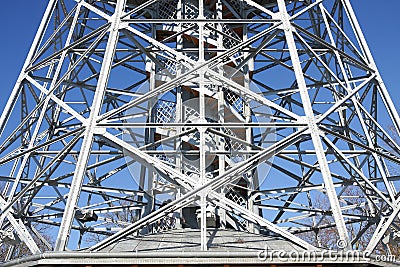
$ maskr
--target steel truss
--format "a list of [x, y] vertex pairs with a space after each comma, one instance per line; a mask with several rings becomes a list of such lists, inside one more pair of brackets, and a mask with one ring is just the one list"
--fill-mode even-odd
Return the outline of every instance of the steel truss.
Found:
[[[92, 1], [50, 0], [27, 58], [0, 119], [1, 227], [2, 245], [8, 248], [8, 259], [20, 256], [24, 246], [33, 254], [49, 250], [60, 251], [83, 248], [98, 251], [130, 235], [151, 233], [184, 227], [201, 228], [201, 249], [208, 250], [207, 227], [232, 228], [243, 231], [280, 236], [306, 249], [335, 248], [334, 243], [345, 249], [389, 250], [398, 232], [400, 147], [398, 143], [400, 119], [373, 60], [349, 0], [289, 1], [277, 0], [100, 0]], [[324, 244], [323, 236], [328, 236], [333, 243]]]

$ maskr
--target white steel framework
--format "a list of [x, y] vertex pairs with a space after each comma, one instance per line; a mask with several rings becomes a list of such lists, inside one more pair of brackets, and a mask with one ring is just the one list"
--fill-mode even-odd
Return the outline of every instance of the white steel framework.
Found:
[[348, 250], [391, 251], [398, 238], [400, 146], [399, 142], [400, 119], [371, 55], [349, 0], [75, 0], [50, 0], [27, 58], [0, 118], [0, 178], [2, 186], [0, 228], [2, 246], [8, 250], [7, 259], [48, 251], [61, 251], [85, 248], [94, 252], [132, 235], [143, 235], [178, 228], [199, 228], [201, 237], [201, 251], [210, 249], [206, 228], [226, 228], [281, 237], [306, 249], [339, 248]]

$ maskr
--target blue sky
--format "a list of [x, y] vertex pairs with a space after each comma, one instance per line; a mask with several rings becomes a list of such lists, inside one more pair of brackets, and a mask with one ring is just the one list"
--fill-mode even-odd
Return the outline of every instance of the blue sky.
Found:
[[[400, 99], [400, 74], [399, 70], [400, 54], [400, 49], [399, 45], [400, 39], [400, 21], [398, 20], [400, 7], [400, 1], [396, 0], [375, 1], [371, 0], [352, 0], [353, 6], [373, 54], [381, 74], [395, 103]], [[0, 41], [0, 111], [2, 110], [15, 82], [22, 66], [47, 3], [47, 0], [16, 0], [12, 1], [2, 1], [2, 6], [0, 13], [1, 36]], [[400, 110], [398, 103], [396, 108]]]

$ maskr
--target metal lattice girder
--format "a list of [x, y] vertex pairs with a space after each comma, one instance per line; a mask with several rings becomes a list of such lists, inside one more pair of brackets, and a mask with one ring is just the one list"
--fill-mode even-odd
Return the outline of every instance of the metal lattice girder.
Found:
[[[400, 119], [375, 64], [348, 0], [297, 1], [271, 0], [218, 0], [214, 1], [176, 0], [145, 1], [135, 0], [85, 1], [55, 0], [49, 3], [25, 63], [0, 119], [0, 166], [2, 186], [0, 229], [13, 242], [2, 246], [27, 246], [31, 254], [49, 249], [60, 251], [86, 247], [95, 252], [133, 234], [146, 234], [183, 227], [187, 224], [201, 229], [201, 250], [208, 250], [207, 227], [231, 228], [280, 236], [306, 249], [335, 248], [337, 242], [344, 249], [389, 249], [390, 245], [383, 239], [399, 229], [398, 222], [400, 146], [397, 141], [399, 137]], [[9, 257], [19, 257], [11, 248]]]

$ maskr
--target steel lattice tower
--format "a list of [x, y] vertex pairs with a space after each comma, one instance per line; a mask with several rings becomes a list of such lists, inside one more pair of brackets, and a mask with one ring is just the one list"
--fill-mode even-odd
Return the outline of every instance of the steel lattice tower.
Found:
[[50, 0], [24, 65], [0, 118], [1, 231], [2, 245], [8, 250], [7, 259], [18, 258], [26, 247], [30, 250], [24, 254], [83, 249], [95, 252], [133, 236], [140, 236], [179, 229], [197, 229], [200, 240], [199, 250], [208, 250], [212, 241], [206, 229], [227, 229], [280, 238], [304, 249], [315, 250], [338, 243], [342, 249], [388, 250], [398, 236], [400, 147], [398, 143], [400, 119], [375, 64], [349, 0], [199, 0]]

